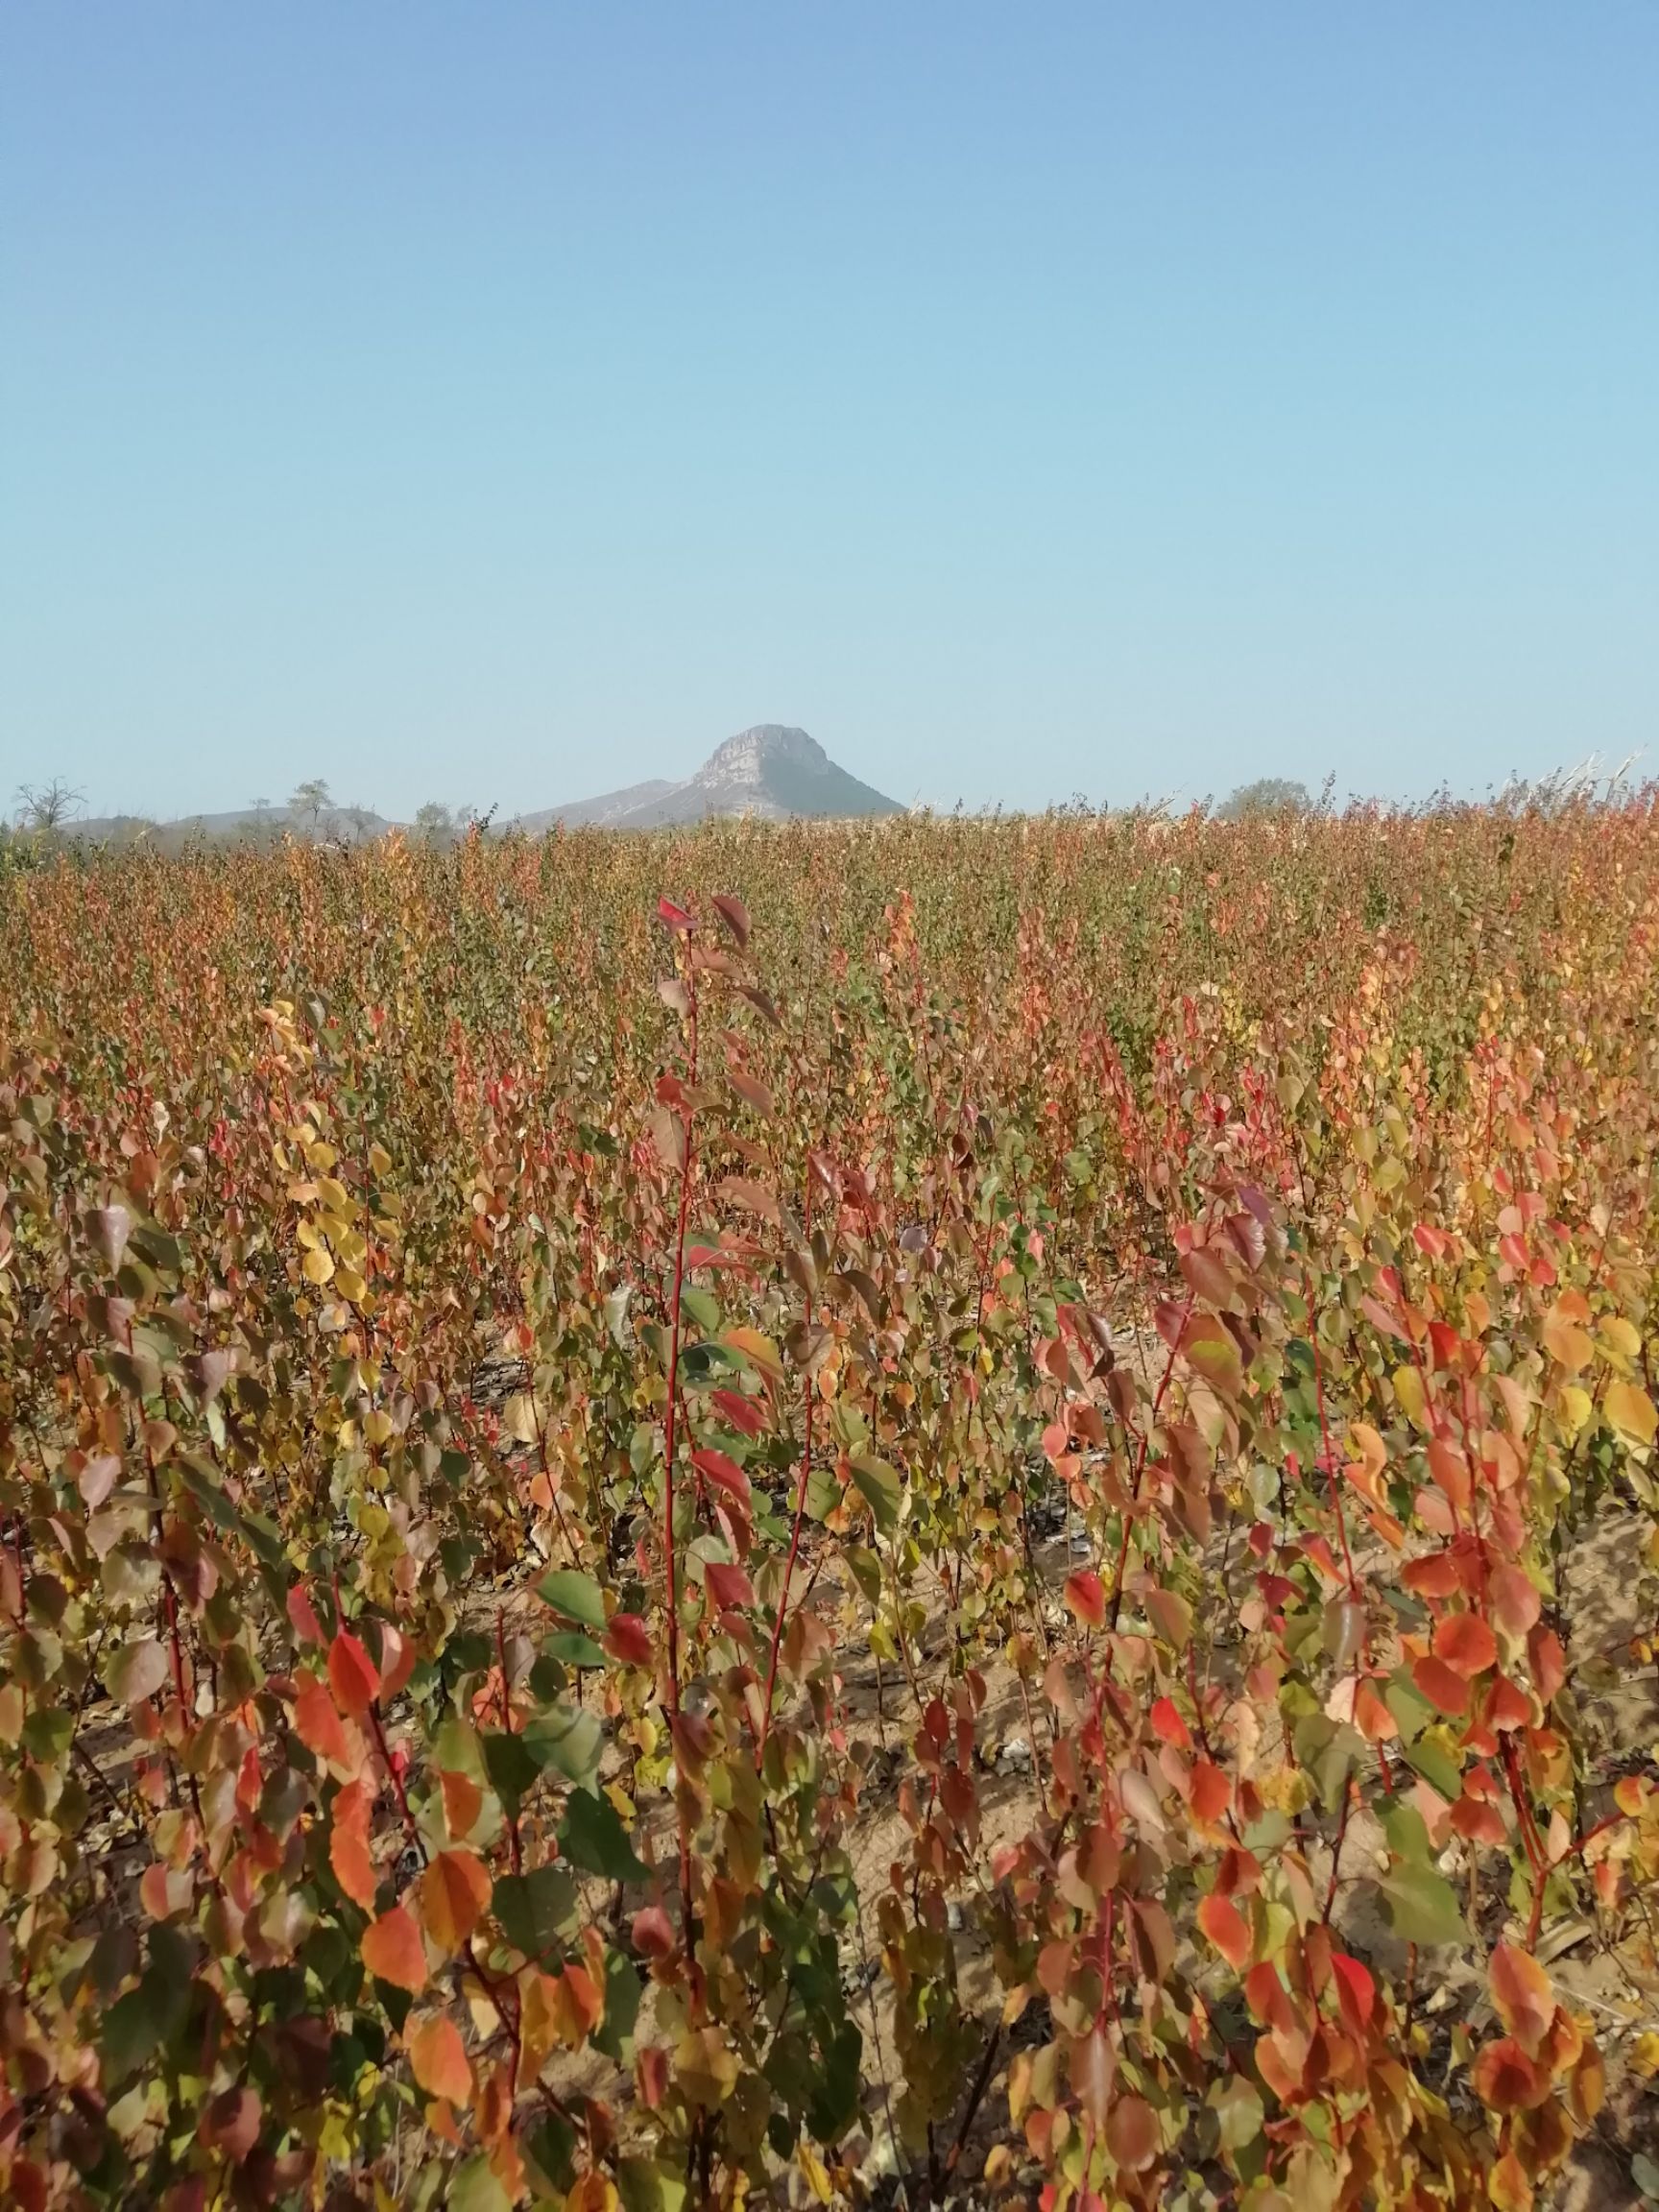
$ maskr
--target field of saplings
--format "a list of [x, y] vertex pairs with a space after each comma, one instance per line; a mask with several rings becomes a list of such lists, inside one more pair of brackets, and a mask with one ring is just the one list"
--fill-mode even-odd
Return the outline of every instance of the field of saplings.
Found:
[[1229, 2207], [1231, 2212], [1659, 2201], [1659, 821], [1652, 793], [1617, 804], [1216, 822], [1202, 815], [709, 827], [682, 833], [84, 856], [13, 848], [0, 873], [0, 2201], [20, 2207]]

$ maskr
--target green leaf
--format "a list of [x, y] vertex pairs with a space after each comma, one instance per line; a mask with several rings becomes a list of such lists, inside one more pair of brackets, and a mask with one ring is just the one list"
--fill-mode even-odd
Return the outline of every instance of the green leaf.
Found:
[[590, 1789], [596, 1777], [604, 1742], [602, 1726], [593, 1713], [563, 1699], [529, 1722], [519, 1738], [541, 1769], [552, 1767], [571, 1783]]
[[517, 1817], [524, 1800], [539, 1779], [543, 1768], [521, 1735], [493, 1731], [482, 1735], [481, 1745], [486, 1775], [507, 1812]]
[[1456, 1763], [1432, 1734], [1425, 1734], [1422, 1738], [1404, 1746], [1405, 1757], [1414, 1769], [1450, 1804], [1455, 1802], [1462, 1793], [1461, 1772]]
[[558, 1833], [561, 1854], [571, 1865], [612, 1881], [642, 1883], [649, 1879], [649, 1872], [634, 1852], [628, 1834], [609, 1798], [583, 1792], [572, 1796]]
[[549, 2111], [518, 2138], [520, 2145], [537, 2174], [543, 2178], [551, 2190], [564, 2193], [573, 2185], [576, 2177], [574, 2159], [576, 2137], [574, 2128], [557, 2114]]
[[20, 1737], [23, 1746], [33, 1760], [41, 1765], [54, 1765], [68, 1754], [74, 1732], [74, 1717], [70, 1713], [51, 1708], [41, 1708], [30, 1714], [23, 1723]]
[[548, 1638], [543, 1647], [545, 1653], [568, 1666], [587, 1669], [597, 1669], [605, 1666], [605, 1654], [601, 1647], [581, 1631], [568, 1631], [555, 1634]]
[[1422, 1945], [1466, 1944], [1469, 1938], [1466, 1921], [1450, 1883], [1430, 1865], [1402, 1863], [1380, 1884], [1392, 1927], [1402, 1940]]
[[501, 1876], [494, 1883], [491, 1908], [509, 1941], [528, 1958], [540, 1960], [559, 1954], [576, 1927], [578, 1899], [574, 1881], [565, 1867], [551, 1863], [525, 1874]]
[[603, 1630], [606, 1621], [603, 1595], [598, 1584], [590, 1577], [573, 1569], [550, 1572], [537, 1586], [538, 1594], [553, 1611], [586, 1628]]
[[710, 1332], [718, 1331], [722, 1322], [722, 1315], [718, 1300], [709, 1290], [696, 1286], [686, 1285], [682, 1286], [681, 1303], [683, 1311], [688, 1313], [701, 1329]]
[[107, 2088], [118, 2086], [140, 2069], [161, 2040], [162, 2023], [142, 1984], [118, 1999], [106, 2015], [101, 2040], [104, 2062], [104, 2081]]
[[820, 2143], [834, 2145], [847, 2133], [858, 2112], [862, 2034], [855, 2022], [844, 2019], [832, 2033], [821, 2037], [819, 2062], [810, 2075], [810, 2100], [806, 2108], [807, 2127]]
[[902, 1479], [896, 1470], [885, 1462], [872, 1457], [858, 1457], [852, 1461], [853, 1481], [871, 1507], [881, 1533], [890, 1533], [897, 1525], [902, 1489]]
[[624, 2048], [635, 2032], [644, 1986], [639, 1970], [619, 1949], [608, 1949], [605, 1959], [605, 2010], [600, 2027], [591, 2036], [592, 2045], [618, 2064], [631, 2063], [632, 2054]]
[[683, 2212], [687, 2191], [685, 2176], [668, 2166], [636, 2156], [619, 2159], [617, 2166], [617, 2185], [626, 2212]]
[[445, 2200], [450, 2212], [511, 2212], [511, 2202], [505, 2190], [492, 2169], [485, 2152], [479, 2152], [467, 2158], [453, 2173]]
[[872, 1603], [878, 1603], [881, 1592], [881, 1567], [878, 1553], [866, 1548], [849, 1545], [842, 1555], [863, 1596]]

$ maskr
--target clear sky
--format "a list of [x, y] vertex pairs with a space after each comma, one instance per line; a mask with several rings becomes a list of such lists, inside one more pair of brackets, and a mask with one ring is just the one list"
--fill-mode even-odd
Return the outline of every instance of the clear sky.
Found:
[[304, 775], [395, 814], [432, 797], [522, 809], [694, 766], [723, 735], [760, 719], [803, 724], [847, 767], [902, 799], [1017, 804], [1214, 792], [1267, 772], [1410, 797], [1642, 746], [1659, 762], [1659, 13], [1653, 0], [1385, 6], [1128, 0], [0, 0], [0, 805], [21, 778], [63, 774], [97, 810], [189, 811], [280, 798]]

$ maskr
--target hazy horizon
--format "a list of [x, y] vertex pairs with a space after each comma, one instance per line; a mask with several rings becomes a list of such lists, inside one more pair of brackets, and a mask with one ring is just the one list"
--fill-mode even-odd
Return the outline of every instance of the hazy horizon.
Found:
[[9, 117], [0, 144], [0, 794], [60, 775], [97, 814], [218, 812], [325, 776], [338, 797], [406, 820], [427, 799], [525, 812], [694, 769], [724, 736], [765, 718], [804, 726], [841, 767], [902, 802], [975, 807], [1219, 795], [1262, 775], [1409, 800], [1649, 748], [1659, 710], [1659, 289], [1652, 275], [1659, 11], [1619, 0], [1586, 14], [1479, 4], [1453, 13], [963, 6], [949, 12], [503, 5], [486, 17], [436, 5], [25, 9], [0, 4]]

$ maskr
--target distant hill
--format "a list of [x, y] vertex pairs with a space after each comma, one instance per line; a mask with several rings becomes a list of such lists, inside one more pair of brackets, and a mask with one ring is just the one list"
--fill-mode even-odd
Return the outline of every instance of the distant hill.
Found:
[[692, 777], [682, 782], [647, 782], [593, 799], [519, 816], [514, 826], [526, 831], [588, 825], [623, 829], [650, 829], [693, 823], [711, 816], [750, 815], [766, 820], [844, 818], [893, 814], [903, 811], [902, 805], [842, 770], [804, 730], [768, 723], [753, 727], [723, 742]]
[[[640, 830], [690, 824], [707, 818], [749, 815], [765, 820], [865, 818], [903, 812], [902, 805], [842, 770], [804, 730], [765, 723], [727, 739], [686, 781], [650, 780], [600, 796], [494, 821], [494, 828], [537, 835], [557, 826]], [[125, 846], [144, 841], [170, 852], [196, 842], [275, 845], [287, 835], [301, 841], [358, 843], [375, 839], [401, 826], [368, 808], [328, 803], [315, 809], [271, 805], [195, 815], [160, 823], [128, 814], [65, 822], [60, 834], [85, 844]], [[445, 811], [442, 828], [429, 831], [423, 820], [415, 830], [446, 842], [466, 828]]]
[[193, 842], [276, 844], [285, 834], [301, 841], [359, 843], [373, 840], [397, 826], [368, 807], [327, 805], [316, 812], [301, 814], [286, 806], [252, 807], [194, 815], [162, 822], [132, 815], [73, 819], [63, 825], [62, 836], [75, 841], [118, 846], [148, 842], [164, 851], [175, 851]]

